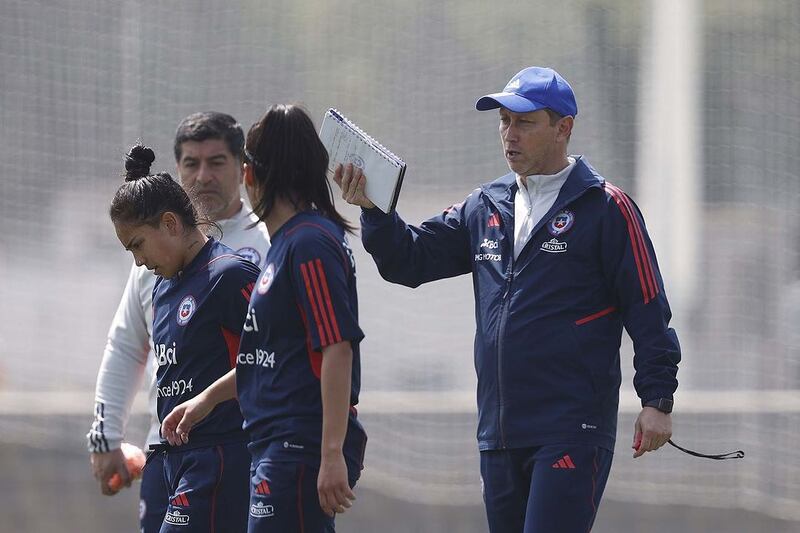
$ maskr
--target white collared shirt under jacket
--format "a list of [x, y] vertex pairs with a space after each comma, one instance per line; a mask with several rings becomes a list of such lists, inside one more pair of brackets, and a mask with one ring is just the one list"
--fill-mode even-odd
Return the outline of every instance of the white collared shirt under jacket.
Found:
[[523, 178], [517, 175], [516, 179], [519, 186], [514, 202], [515, 215], [514, 232], [514, 259], [518, 257], [531, 235], [532, 230], [546, 213], [552, 208], [558, 196], [560, 190], [576, 163], [575, 159], [570, 157], [568, 165], [558, 173], [551, 175], [533, 175]]

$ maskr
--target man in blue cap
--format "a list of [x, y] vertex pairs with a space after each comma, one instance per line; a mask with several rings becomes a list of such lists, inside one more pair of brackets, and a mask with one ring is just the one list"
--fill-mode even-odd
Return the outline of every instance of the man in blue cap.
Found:
[[578, 107], [570, 84], [551, 68], [529, 67], [516, 74], [501, 92], [479, 98], [477, 110], [499, 109], [499, 133], [510, 173], [474, 190], [465, 200], [417, 226], [407, 225], [397, 213], [383, 214], [364, 194], [365, 177], [350, 165], [337, 168], [335, 178], [346, 201], [362, 207], [362, 240], [386, 280], [412, 287], [438, 279], [472, 273], [476, 303], [475, 363], [478, 376], [479, 442], [484, 498], [490, 529], [493, 533], [587, 532], [591, 527], [609, 474], [614, 449], [621, 378], [619, 352], [623, 326], [634, 342], [634, 386], [642, 402], [633, 437], [634, 458], [659, 448], [671, 437], [671, 413], [680, 349], [675, 332], [668, 326], [671, 315], [653, 248], [637, 205], [620, 189], [601, 177], [582, 156], [566, 154]]

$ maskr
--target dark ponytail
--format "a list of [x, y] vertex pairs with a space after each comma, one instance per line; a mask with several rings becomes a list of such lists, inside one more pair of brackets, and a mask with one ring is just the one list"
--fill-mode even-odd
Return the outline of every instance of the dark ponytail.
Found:
[[259, 195], [254, 203], [253, 212], [263, 221], [273, 209], [277, 199], [281, 198], [291, 202], [296, 209], [306, 209], [312, 207], [350, 233], [354, 233], [355, 228], [336, 211], [333, 202], [333, 194], [327, 176], [328, 154], [318, 135], [310, 117], [301, 107], [294, 105], [274, 105], [266, 113], [248, 132], [245, 147], [245, 160], [252, 165]]
[[138, 143], [131, 148], [125, 159], [125, 182], [118, 189], [112, 201], [109, 211], [112, 222], [117, 223], [139, 225], [146, 224], [158, 227], [163, 213], [168, 211], [176, 214], [187, 228], [197, 227], [199, 223], [197, 212], [183, 188], [166, 172], [150, 174], [150, 167], [155, 159], [153, 150]]

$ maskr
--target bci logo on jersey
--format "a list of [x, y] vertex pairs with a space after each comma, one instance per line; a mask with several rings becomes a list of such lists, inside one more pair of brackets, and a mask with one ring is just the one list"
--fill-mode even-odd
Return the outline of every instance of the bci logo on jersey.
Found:
[[251, 247], [243, 247], [236, 251], [235, 253], [240, 256], [254, 264], [259, 265], [261, 260], [261, 256], [257, 250]]
[[169, 364], [177, 364], [177, 357], [176, 344], [174, 341], [169, 349], [165, 343], [157, 344], [154, 346], [154, 350], [158, 366], [163, 366]]
[[177, 323], [181, 326], [185, 326], [190, 320], [196, 309], [196, 302], [192, 295], [187, 295], [179, 304], [177, 312]]
[[274, 263], [270, 263], [266, 268], [259, 278], [257, 288], [257, 292], [262, 295], [266, 293], [271, 285], [274, 279], [275, 272], [275, 268]]
[[252, 331], [258, 332], [259, 330], [257, 323], [255, 311], [252, 307], [249, 307], [245, 322], [243, 326], [243, 331], [248, 332], [254, 332]]

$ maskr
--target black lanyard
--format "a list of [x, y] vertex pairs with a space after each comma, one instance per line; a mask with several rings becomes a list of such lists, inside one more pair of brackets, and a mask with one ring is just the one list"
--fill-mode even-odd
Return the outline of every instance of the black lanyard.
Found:
[[744, 458], [745, 454], [742, 450], [720, 454], [703, 454], [682, 447], [677, 445], [670, 439], [668, 443], [679, 450], [683, 452], [696, 457], [705, 458], [716, 460], [737, 459]]

